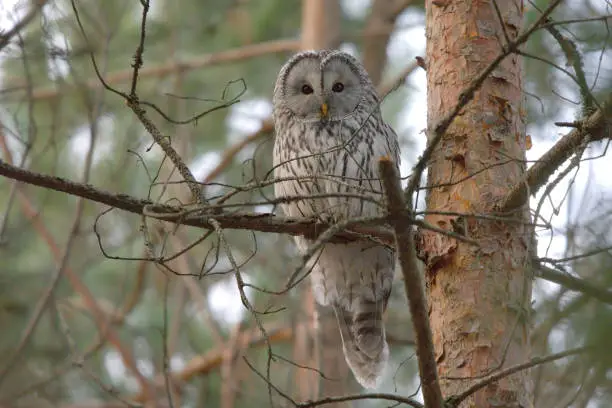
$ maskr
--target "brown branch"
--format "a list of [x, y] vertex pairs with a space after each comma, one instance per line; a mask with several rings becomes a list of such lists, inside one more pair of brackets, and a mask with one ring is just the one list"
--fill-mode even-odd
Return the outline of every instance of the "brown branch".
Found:
[[[296, 40], [275, 40], [204, 55], [200, 57], [184, 61], [172, 61], [156, 66], [144, 67], [139, 70], [139, 79], [154, 77], [158, 78], [179, 72], [183, 72], [226, 63], [230, 63], [274, 53], [298, 51], [300, 43]], [[79, 89], [76, 84], [59, 87], [55, 86], [33, 89], [32, 98], [42, 100], [64, 95], [71, 89]], [[133, 69], [132, 68], [109, 73], [105, 78], [106, 85], [126, 83], [132, 80]], [[84, 86], [90, 89], [95, 89], [103, 86], [97, 77], [84, 82]], [[21, 88], [27, 85], [19, 83], [14, 87]]]
[[[226, 214], [203, 214], [185, 215], [186, 211], [182, 208], [158, 204], [148, 200], [138, 199], [125, 194], [115, 194], [100, 190], [88, 184], [78, 183], [58, 177], [49, 176], [19, 168], [0, 160], [0, 175], [16, 180], [41, 187], [81, 197], [122, 210], [141, 215], [145, 214], [158, 219], [184, 225], [208, 229], [212, 229], [209, 223], [210, 219], [216, 219], [222, 228], [250, 230], [264, 232], [283, 233], [293, 235], [301, 235], [315, 240], [324, 231], [329, 228], [329, 224], [321, 223], [315, 219], [282, 217], [269, 213], [243, 213], [237, 212]], [[372, 227], [350, 225], [350, 229], [336, 235], [331, 242], [344, 242], [357, 240], [362, 235], [372, 235], [385, 242], [392, 242], [392, 235], [384, 229]]]
[[418, 363], [424, 401], [427, 408], [438, 408], [444, 406], [438, 376], [431, 330], [428, 314], [427, 301], [424, 292], [424, 283], [418, 267], [412, 226], [410, 222], [412, 203], [404, 201], [399, 175], [394, 163], [387, 157], [383, 157], [379, 162], [379, 172], [386, 196], [389, 215], [396, 220], [393, 224], [397, 251], [403, 277], [415, 334]]
[[537, 276], [541, 278], [558, 284], [570, 290], [576, 291], [605, 303], [612, 305], [612, 291], [596, 286], [584, 280], [551, 268], [541, 265], [535, 265], [538, 271]]
[[[349, 395], [344, 396], [330, 397], [323, 398], [315, 401], [310, 401], [302, 403], [293, 403], [298, 408], [309, 408], [344, 402], [362, 400], [375, 400], [392, 401], [400, 404], [404, 404], [414, 408], [425, 408], [421, 403], [411, 398], [402, 397], [398, 395], [381, 393], [371, 393], [367, 394]], [[395, 404], [391, 406], [398, 406]]]
[[[42, 220], [27, 196], [21, 189], [18, 189], [18, 196], [22, 211], [26, 217], [30, 218], [35, 229], [46, 243], [56, 262], [60, 266], [59, 271], [63, 271], [64, 275], [76, 293], [80, 295], [91, 314], [101, 336], [106, 338], [115, 348], [121, 357], [124, 364], [136, 378], [147, 398], [153, 400], [154, 392], [146, 378], [141, 374], [137, 367], [136, 361], [130, 350], [124, 347], [119, 337], [111, 325], [105, 314], [88, 288], [82, 281], [77, 273], [67, 264], [67, 258], [62, 257], [62, 251], [49, 230]], [[5, 143], [0, 143], [4, 150], [5, 156], [9, 162], [12, 162], [12, 156]], [[7, 166], [29, 173], [27, 170], [20, 169], [0, 160], [0, 167]], [[4, 135], [0, 133], [0, 138]], [[78, 205], [83, 205], [83, 201]], [[23, 181], [16, 178], [15, 180]], [[89, 197], [81, 196], [83, 198]]]
[[372, 3], [370, 15], [367, 20], [364, 34], [363, 49], [363, 64], [373, 83], [380, 83], [387, 58], [386, 54], [388, 42], [393, 31], [389, 30], [383, 30], [384, 27], [393, 27], [397, 18], [402, 11], [411, 4], [413, 0], [376, 0]]
[[458, 407], [466, 398], [483, 388], [499, 380], [516, 373], [539, 365], [583, 353], [592, 349], [592, 347], [586, 346], [572, 349], [546, 356], [532, 358], [528, 362], [509, 367], [494, 374], [488, 376], [474, 384], [460, 394], [455, 396], [449, 397], [446, 402], [451, 407]]
[[400, 87], [406, 81], [406, 77], [415, 71], [418, 66], [417, 62], [412, 62], [414, 63], [409, 64], [392, 79], [379, 85], [377, 90], [381, 100], [383, 100], [391, 93]]
[[[393, 401], [400, 404], [405, 404], [414, 408], [424, 408], [424, 405], [417, 401], [409, 397], [402, 397], [397, 395], [381, 393], [376, 393], [352, 395], [347, 395], [335, 397], [327, 397], [314, 401], [310, 401], [299, 403], [295, 401], [292, 397], [282, 391], [272, 383], [263, 375], [245, 358], [244, 360], [248, 367], [260, 378], [266, 382], [268, 386], [279, 394], [283, 398], [297, 408], [309, 408], [331, 404], [335, 405], [339, 402], [345, 402], [357, 400], [382, 400]], [[397, 406], [398, 404], [393, 405]]]
[[235, 156], [244, 148], [251, 143], [255, 142], [260, 138], [272, 132], [274, 129], [273, 123], [271, 118], [268, 118], [262, 121], [261, 128], [228, 148], [223, 152], [219, 164], [211, 171], [207, 174], [202, 183], [207, 183], [217, 178], [232, 162]]
[[[198, 376], [204, 376], [221, 367], [227, 354], [227, 346], [223, 343], [221, 346], [214, 348], [202, 355], [197, 356], [193, 358], [178, 372], [171, 374], [172, 378], [172, 382], [184, 383], [189, 381]], [[236, 341], [242, 345], [241, 347], [245, 350], [251, 348], [266, 346], [266, 338], [256, 329], [244, 331], [240, 333]], [[275, 328], [267, 328], [267, 340], [271, 343], [283, 343], [293, 341], [296, 333], [296, 328], [282, 326]], [[393, 344], [412, 345], [412, 342], [388, 336], [388, 341]], [[154, 381], [157, 385], [161, 386], [164, 380], [162, 375], [158, 375]], [[144, 395], [140, 394], [131, 400], [138, 402], [143, 402]]]
[[612, 117], [612, 94], [607, 101], [602, 105], [602, 109], [599, 109], [583, 120], [576, 123], [577, 127], [564, 136], [533, 165], [526, 172], [521, 182], [517, 183], [499, 205], [500, 210], [504, 212], [511, 211], [524, 204], [530, 195], [534, 195], [547, 181], [550, 176], [589, 138], [590, 142], [612, 138], [612, 125], [610, 121]]
[[193, 175], [176, 150], [172, 146], [170, 139], [164, 136], [148, 117], [145, 111], [140, 105], [138, 98], [131, 98], [127, 101], [129, 106], [140, 121], [147, 131], [168, 157], [177, 169], [187, 184], [192, 194], [192, 198], [193, 202], [202, 202], [202, 199], [200, 186], [195, 179]]

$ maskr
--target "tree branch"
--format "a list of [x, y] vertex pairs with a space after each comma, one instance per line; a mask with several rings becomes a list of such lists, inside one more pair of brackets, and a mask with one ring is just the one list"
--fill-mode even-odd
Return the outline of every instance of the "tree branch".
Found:
[[573, 276], [539, 264], [535, 266], [539, 272], [537, 276], [541, 278], [558, 284], [570, 290], [576, 291], [605, 303], [612, 305], [612, 291], [598, 287], [582, 279]]
[[414, 72], [419, 65], [416, 61], [408, 65], [393, 78], [383, 83], [377, 87], [377, 90], [381, 101], [386, 99], [388, 95], [397, 89], [403, 84], [405, 83], [407, 77]]
[[298, 408], [309, 408], [342, 402], [362, 400], [383, 400], [396, 402], [395, 407], [398, 404], [404, 404], [414, 408], [425, 408], [423, 404], [411, 398], [407, 398], [392, 394], [378, 393], [368, 393], [370, 394], [346, 395], [347, 396], [329, 397], [323, 398], [318, 400], [294, 404]]
[[424, 284], [418, 267], [413, 232], [410, 222], [412, 203], [404, 201], [400, 180], [395, 164], [387, 157], [382, 157], [379, 162], [379, 172], [383, 185], [390, 217], [395, 219], [393, 226], [395, 233], [396, 248], [402, 272], [416, 339], [416, 350], [425, 406], [429, 408], [435, 408], [442, 407], [443, 401], [438, 376], [431, 330], [428, 314], [427, 302], [424, 292]]
[[[313, 401], [309, 401], [300, 403], [295, 401], [291, 396], [281, 390], [273, 384], [263, 375], [244, 357], [244, 360], [248, 367], [259, 377], [267, 383], [269, 387], [275, 391], [283, 398], [297, 408], [310, 408], [343, 402], [358, 400], [381, 400], [394, 401], [400, 404], [405, 404], [414, 408], [424, 408], [423, 404], [411, 398], [406, 398], [391, 394], [377, 393], [350, 395], [335, 397], [328, 397]], [[397, 406], [398, 404], [393, 405]]]
[[[56, 191], [85, 198], [93, 201], [136, 214], [145, 215], [173, 223], [208, 229], [212, 229], [209, 223], [210, 219], [216, 219], [223, 228], [248, 230], [266, 232], [283, 233], [293, 235], [302, 235], [308, 238], [315, 239], [323, 232], [329, 228], [328, 224], [319, 222], [315, 219], [303, 218], [280, 217], [270, 213], [249, 213], [243, 212], [200, 214], [206, 210], [206, 206], [194, 213], [183, 208], [155, 203], [149, 200], [140, 199], [124, 194], [115, 194], [98, 189], [89, 184], [78, 183], [58, 177], [45, 175], [19, 168], [0, 160], [0, 175], [19, 181]], [[391, 233], [380, 228], [353, 225], [349, 224], [350, 229], [336, 235], [331, 242], [344, 242], [357, 240], [363, 235], [374, 236], [386, 243], [391, 243], [393, 239]], [[381, 221], [372, 224], [381, 224]]]
[[273, 123], [271, 118], [263, 119], [260, 129], [254, 132], [225, 150], [222, 155], [219, 164], [214, 169], [209, 172], [203, 180], [203, 183], [211, 182], [219, 176], [233, 161], [234, 157], [248, 145], [256, 141], [260, 138], [273, 132], [274, 128]]
[[530, 195], [534, 195], [547, 181], [550, 176], [589, 138], [590, 141], [597, 141], [612, 137], [612, 125], [610, 121], [612, 116], [612, 93], [602, 107], [583, 120], [576, 123], [577, 127], [563, 137], [531, 167], [527, 170], [522, 181], [513, 187], [510, 192], [499, 205], [500, 210], [504, 212], [511, 211], [519, 207], [525, 203]]
[[[172, 381], [181, 384], [190, 381], [195, 377], [205, 375], [210, 373], [221, 366], [227, 352], [227, 345], [223, 344], [210, 350], [203, 354], [194, 357], [180, 370], [171, 374]], [[266, 342], [275, 343], [284, 343], [294, 341], [296, 334], [296, 327], [283, 326], [269, 327], [265, 329], [268, 334], [267, 339], [256, 328], [251, 331], [246, 330], [239, 333], [236, 343], [240, 344], [242, 350], [265, 346]], [[389, 335], [388, 340], [390, 344], [410, 345], [414, 344], [410, 340], [400, 339]], [[160, 387], [164, 380], [162, 375], [158, 375], [152, 382]], [[138, 402], [144, 402], [145, 398], [142, 392], [131, 399]], [[420, 404], [416, 407], [423, 408]], [[305, 323], [298, 323], [298, 325]]]
[[366, 23], [365, 32], [365, 37], [363, 43], [363, 64], [373, 83], [380, 83], [387, 59], [386, 54], [388, 42], [393, 32], [392, 30], [382, 30], [386, 27], [393, 27], [397, 18], [402, 11], [411, 4], [413, 0], [375, 0], [372, 4], [371, 11]]
[[[299, 49], [300, 41], [286, 39], [284, 40], [277, 40], [255, 44], [204, 55], [200, 57], [184, 61], [171, 61], [157, 66], [143, 67], [139, 72], [139, 78], [162, 77], [179, 72], [185, 72], [211, 66], [235, 62], [247, 59], [254, 58], [269, 54], [285, 52], [293, 52]], [[66, 88], [78, 89], [78, 85], [66, 84], [65, 88], [56, 86], [36, 88], [32, 93], [32, 98], [38, 100], [49, 99], [66, 93]], [[133, 68], [108, 73], [104, 78], [107, 85], [114, 85], [132, 81]], [[81, 84], [90, 89], [103, 87], [98, 78], [93, 78]], [[17, 83], [14, 88], [21, 88], [27, 85]]]
[[8, 44], [12, 38], [16, 35], [31, 22], [42, 9], [49, 0], [40, 0], [34, 1], [30, 9], [26, 15], [20, 20], [9, 30], [1, 35], [0, 36], [0, 50], [4, 49]]
[[452, 407], [457, 407], [467, 398], [479, 390], [501, 379], [526, 369], [574, 355], [580, 354], [592, 349], [592, 347], [586, 346], [572, 349], [546, 356], [533, 358], [527, 362], [510, 367], [490, 375], [479, 381], [460, 394], [447, 399], [447, 404]]
[[200, 185], [195, 179], [193, 175], [178, 153], [174, 148], [169, 138], [165, 137], [147, 116], [145, 111], [140, 105], [139, 99], [135, 97], [130, 97], [126, 102], [151, 136], [164, 152], [178, 170], [181, 175], [186, 182], [192, 194], [192, 198], [193, 202], [203, 202]]

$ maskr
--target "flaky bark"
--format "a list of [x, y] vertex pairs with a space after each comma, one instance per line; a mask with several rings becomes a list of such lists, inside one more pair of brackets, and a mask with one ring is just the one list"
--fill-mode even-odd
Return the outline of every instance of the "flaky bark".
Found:
[[[425, 218], [431, 224], [466, 235], [479, 243], [479, 247], [456, 241], [448, 237], [426, 231], [422, 234], [420, 246], [426, 262], [426, 278], [431, 322], [436, 356], [444, 396], [457, 395], [475, 381], [470, 379], [497, 369], [526, 361], [529, 356], [529, 302], [531, 295], [529, 256], [531, 229], [520, 223], [508, 223], [434, 215]], [[525, 128], [522, 107], [521, 78], [522, 73], [520, 57], [511, 54], [494, 71], [444, 135], [430, 162], [428, 180], [427, 208], [431, 211], [445, 211], [489, 213], [494, 211], [495, 203], [507, 195], [525, 171]], [[457, 103], [461, 90], [501, 52], [500, 43], [505, 41], [505, 29], [510, 40], [515, 38], [520, 28], [522, 8], [521, 0], [498, 1], [503, 28], [492, 1], [457, 0], [450, 2], [427, 2], [428, 129], [432, 129]], [[520, 372], [482, 389], [463, 402], [462, 407], [532, 407], [529, 372]], [[528, 214], [522, 211], [514, 216], [528, 220]], [[458, 182], [473, 173], [467, 180]]]

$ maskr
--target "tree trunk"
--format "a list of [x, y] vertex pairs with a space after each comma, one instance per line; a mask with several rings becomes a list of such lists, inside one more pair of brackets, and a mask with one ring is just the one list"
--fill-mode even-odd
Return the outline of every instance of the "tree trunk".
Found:
[[[427, 215], [426, 221], [436, 226], [464, 234], [480, 244], [478, 248], [426, 230], [421, 236], [421, 248], [426, 264], [426, 278], [431, 321], [437, 362], [443, 394], [448, 397], [464, 390], [481, 376], [497, 369], [526, 361], [529, 357], [529, 317], [531, 290], [530, 256], [532, 229], [527, 225], [515, 222], [491, 221], [470, 217]], [[492, 214], [497, 200], [501, 199], [520, 178], [525, 170], [525, 128], [522, 101], [521, 62], [519, 56], [511, 55], [498, 66], [447, 131], [430, 162], [428, 177], [427, 210], [432, 211], [449, 211], [473, 214]], [[455, 0], [444, 4], [428, 2], [427, 16], [428, 129], [432, 129], [456, 104], [462, 91], [501, 51], [505, 29], [510, 39], [514, 39], [520, 29], [523, 7], [522, 0], [498, 1], [503, 29], [492, 1]], [[523, 371], [486, 387], [466, 400], [461, 407], [533, 407], [531, 381], [528, 371]], [[522, 209], [512, 215], [525, 223], [529, 221], [528, 210]], [[447, 377], [462, 377], [468, 379], [458, 380]]]

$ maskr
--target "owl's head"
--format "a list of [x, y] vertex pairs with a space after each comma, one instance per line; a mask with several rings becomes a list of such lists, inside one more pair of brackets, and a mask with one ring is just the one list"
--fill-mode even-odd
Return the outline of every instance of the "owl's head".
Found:
[[308, 51], [297, 54], [286, 63], [279, 73], [275, 87], [273, 102], [276, 109], [280, 108], [287, 109], [300, 120], [309, 121], [329, 121], [340, 120], [354, 113], [366, 96], [366, 92], [372, 92], [373, 88], [370, 80], [363, 66], [351, 55], [340, 51]]

